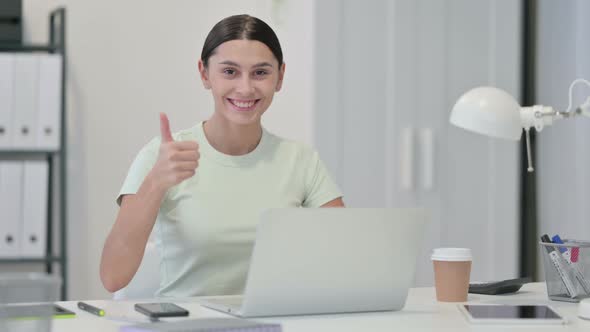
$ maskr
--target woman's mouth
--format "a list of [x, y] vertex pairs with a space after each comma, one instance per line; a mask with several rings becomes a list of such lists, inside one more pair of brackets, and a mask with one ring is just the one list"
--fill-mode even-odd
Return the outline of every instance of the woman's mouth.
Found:
[[227, 98], [228, 102], [232, 105], [235, 110], [240, 111], [250, 111], [254, 110], [257, 104], [260, 99], [241, 100], [235, 99]]

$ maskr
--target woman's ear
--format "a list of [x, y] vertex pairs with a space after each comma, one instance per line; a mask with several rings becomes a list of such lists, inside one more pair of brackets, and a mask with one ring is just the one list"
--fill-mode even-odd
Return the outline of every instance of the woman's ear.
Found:
[[199, 59], [198, 64], [198, 68], [203, 85], [206, 89], [211, 89], [211, 85], [208, 76], [208, 71], [206, 67], [204, 65], [201, 59]]
[[283, 63], [280, 68], [279, 73], [279, 77], [277, 85], [275, 90], [276, 92], [280, 91], [280, 90], [282, 86], [285, 70], [286, 66], [285, 63]]

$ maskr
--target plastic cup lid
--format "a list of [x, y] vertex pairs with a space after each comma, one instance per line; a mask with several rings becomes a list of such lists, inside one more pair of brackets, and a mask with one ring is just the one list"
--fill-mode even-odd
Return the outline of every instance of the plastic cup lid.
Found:
[[433, 250], [433, 253], [431, 257], [432, 260], [443, 261], [471, 261], [472, 259], [471, 249], [467, 248], [438, 248]]

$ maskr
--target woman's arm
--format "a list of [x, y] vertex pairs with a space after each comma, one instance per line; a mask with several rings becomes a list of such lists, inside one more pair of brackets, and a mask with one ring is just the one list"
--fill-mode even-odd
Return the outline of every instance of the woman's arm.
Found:
[[327, 207], [345, 207], [345, 206], [341, 196], [329, 202], [324, 204], [321, 206], [322, 208]]
[[131, 280], [137, 271], [142, 260], [145, 247], [156, 220], [160, 205], [166, 191], [157, 187], [149, 175], [143, 183], [136, 194], [122, 196], [121, 206], [115, 222], [105, 242], [100, 263], [100, 277], [104, 287], [110, 292], [114, 292], [126, 286]]
[[105, 242], [100, 263], [100, 278], [105, 288], [110, 292], [114, 292], [126, 286], [131, 280], [137, 271], [142, 260], [147, 241], [156, 221], [161, 204], [168, 189], [193, 176], [198, 165], [199, 155], [197, 141], [174, 141], [170, 131], [168, 118], [163, 112], [160, 115], [161, 141], [157, 160], [145, 178], [136, 193], [122, 197], [121, 206], [114, 224]]

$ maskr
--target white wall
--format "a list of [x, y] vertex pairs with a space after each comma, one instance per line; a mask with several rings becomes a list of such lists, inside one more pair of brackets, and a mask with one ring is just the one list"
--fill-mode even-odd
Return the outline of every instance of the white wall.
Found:
[[518, 153], [516, 142], [496, 140], [462, 130], [449, 124], [450, 111], [458, 98], [469, 89], [483, 85], [497, 86], [518, 97], [520, 78], [520, 3], [510, 0], [469, 1], [391, 0], [371, 0], [369, 4], [353, 0], [317, 1], [316, 72], [316, 139], [320, 153], [342, 186], [347, 204], [356, 207], [425, 207], [431, 214], [431, 221], [427, 228], [423, 247], [418, 256], [416, 285], [433, 285], [432, 267], [429, 257], [432, 249], [437, 246], [470, 247], [474, 255], [472, 280], [496, 280], [517, 277], [518, 273]]
[[[590, 240], [590, 206], [587, 201], [590, 196], [590, 176], [588, 171], [590, 164], [590, 151], [588, 147], [590, 140], [590, 118], [577, 118], [558, 121], [538, 134], [537, 161], [536, 169], [538, 182], [539, 235], [545, 233], [551, 235], [560, 234], [562, 238], [569, 238]], [[537, 103], [551, 106], [560, 111], [565, 111], [568, 105], [568, 88], [575, 79], [580, 77], [590, 80], [590, 22], [587, 17], [590, 12], [590, 2], [583, 0], [560, 2], [539, 0], [537, 82]], [[574, 90], [572, 103], [574, 107], [582, 103], [590, 94], [590, 87], [579, 83]]]
[[26, 41], [47, 42], [47, 13], [59, 3], [67, 7], [69, 166], [69, 295], [70, 299], [110, 297], [99, 281], [98, 268], [103, 242], [116, 216], [117, 207], [114, 201], [131, 161], [142, 145], [159, 133], [158, 113], [164, 111], [168, 113], [173, 131], [185, 128], [209, 116], [214, 108], [208, 91], [203, 89], [197, 74], [197, 62], [206, 35], [216, 22], [229, 15], [247, 13], [261, 18], [274, 28], [281, 41], [287, 67], [284, 85], [264, 120], [265, 126], [275, 133], [311, 144], [313, 140], [312, 105], [312, 51], [313, 11], [312, 0], [296, 1], [273, 0], [173, 1], [117, 1], [113, 0], [95, 1], [86, 0], [68, 1], [24, 0]]

